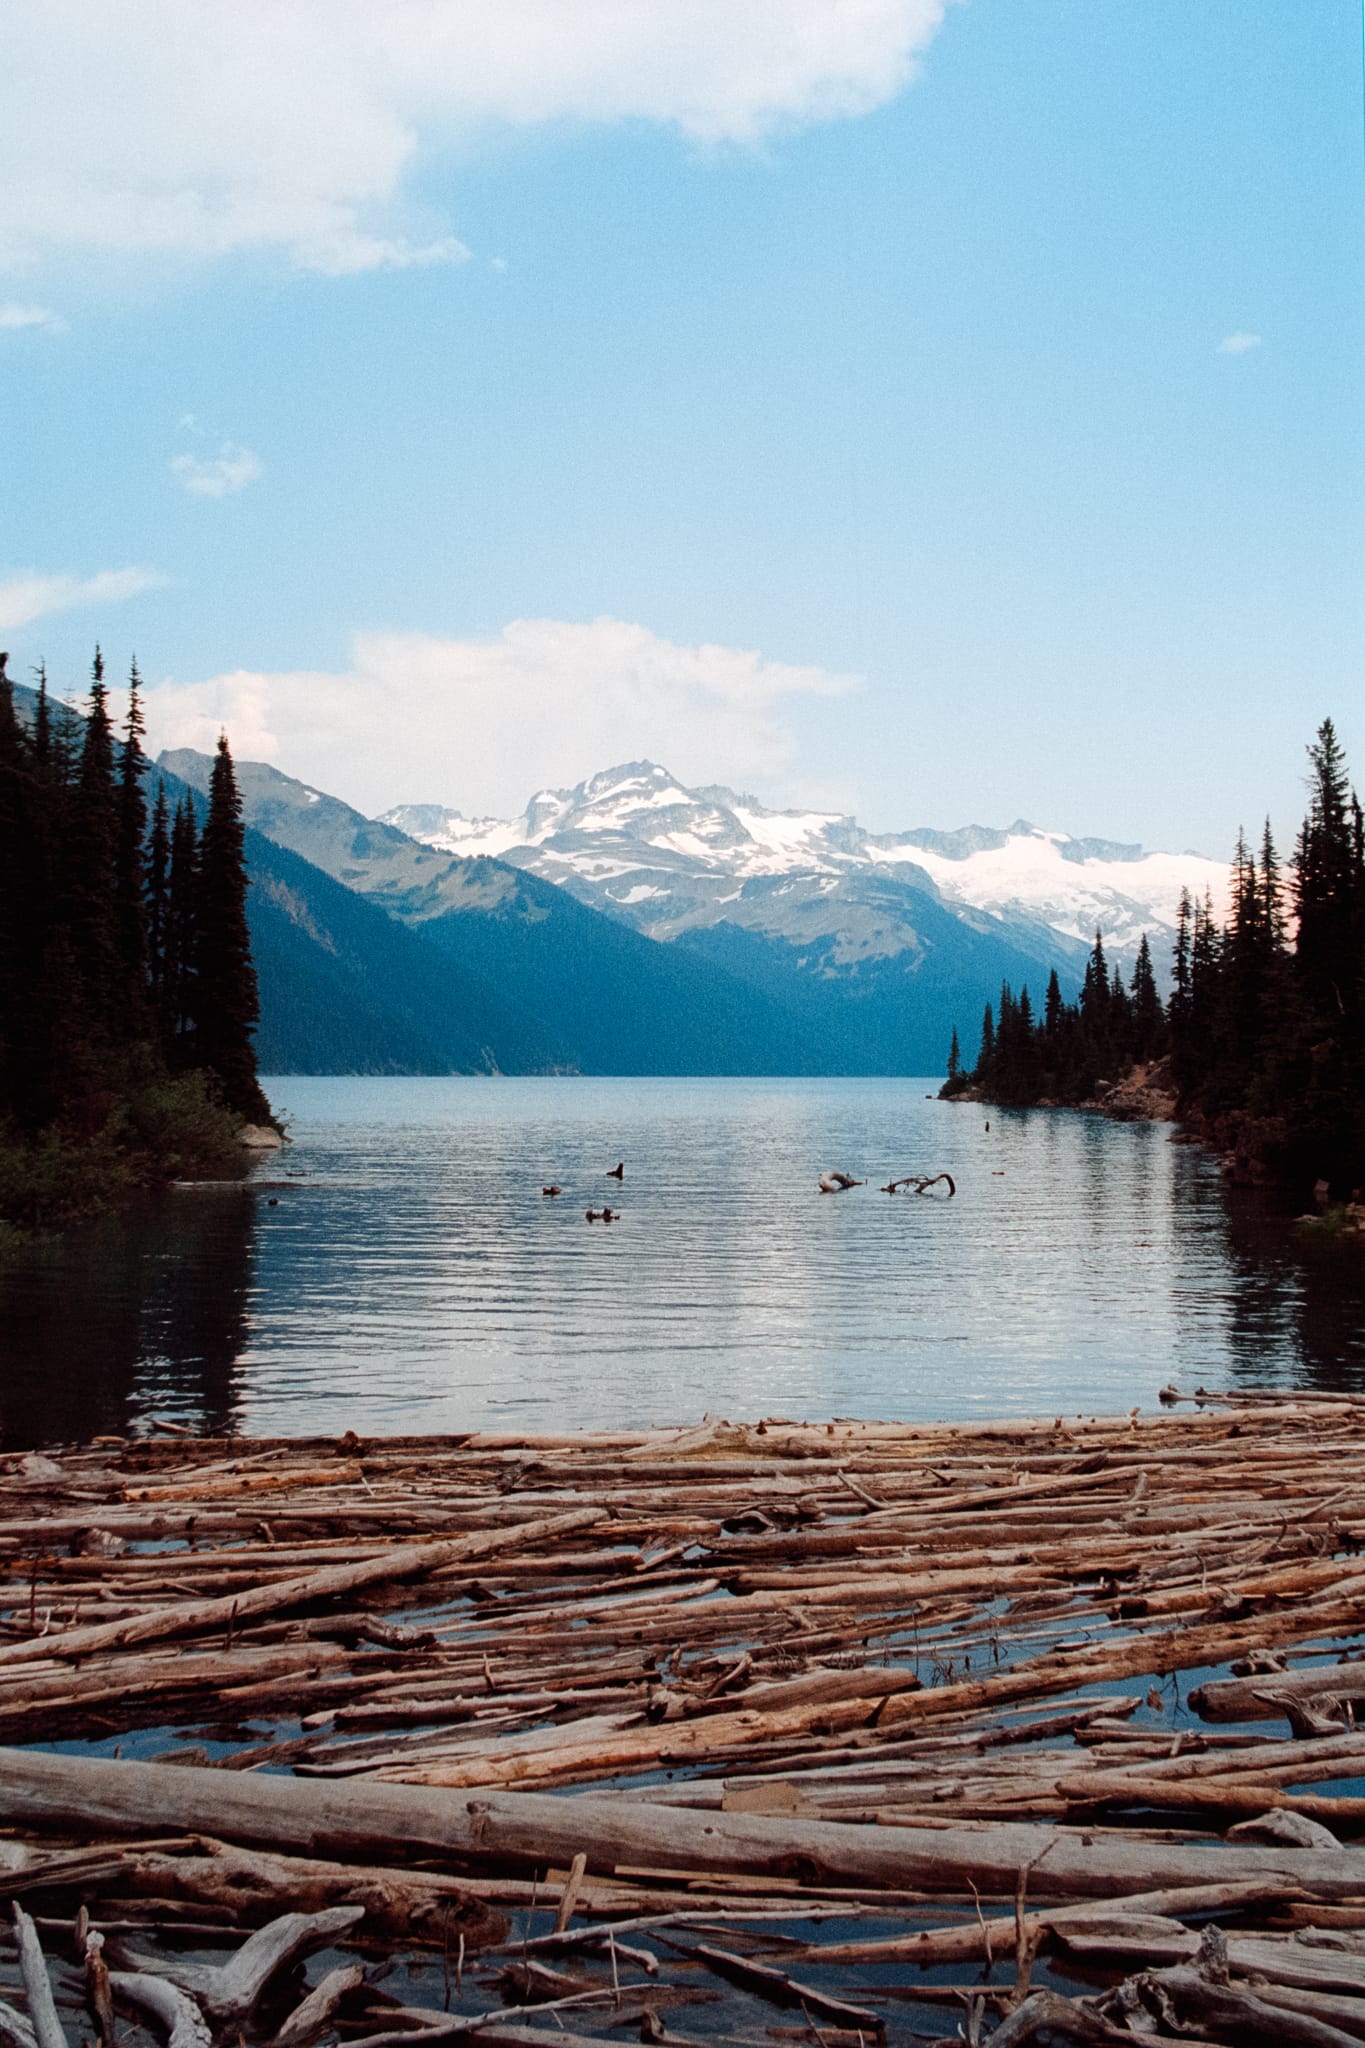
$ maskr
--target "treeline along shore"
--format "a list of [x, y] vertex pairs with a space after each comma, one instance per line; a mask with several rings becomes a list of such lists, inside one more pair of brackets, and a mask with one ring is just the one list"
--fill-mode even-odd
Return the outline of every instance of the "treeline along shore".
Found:
[[1256, 1169], [1305, 1186], [1321, 1180], [1339, 1201], [1357, 1195], [1365, 1176], [1365, 823], [1333, 725], [1326, 720], [1309, 749], [1309, 805], [1286, 873], [1267, 822], [1258, 850], [1237, 841], [1229, 917], [1221, 925], [1210, 903], [1181, 898], [1168, 1002], [1161, 1003], [1145, 934], [1129, 982], [1109, 967], [1098, 933], [1077, 1002], [1065, 1003], [1054, 971], [1039, 1015], [1026, 989], [1002, 988], [998, 1006], [987, 1006], [975, 1065], [967, 1069], [954, 1031], [943, 1095], [1012, 1104], [1089, 1105], [1137, 1068], [1156, 1099], [1166, 1092], [1175, 1115]]
[[1357, 2043], [1365, 2036], [1365, 1801], [1344, 1788], [1365, 1766], [1352, 1706], [1364, 1697], [1365, 1403], [1336, 1394], [1174, 1396], [1160, 1414], [951, 1425], [768, 1422], [575, 1435], [260, 1441], [152, 1436], [0, 1461], [0, 1891], [15, 1903], [15, 1942], [0, 1941], [0, 2032], [19, 2048], [127, 2047], [392, 2048], [464, 2035], [508, 2048], [614, 2040], [889, 2041]]
[[97, 648], [85, 715], [50, 700], [42, 672], [31, 726], [18, 719], [5, 655], [0, 653], [0, 1227], [49, 1228], [91, 1211], [139, 1184], [240, 1171], [239, 1132], [271, 1116], [257, 1081], [253, 1038], [259, 1005], [247, 926], [242, 811], [226, 736], [220, 740], [206, 803], [185, 791], [172, 816], [163, 784], [149, 806], [140, 682], [135, 662], [129, 680], [129, 708], [120, 737], [111, 728], [103, 661]]

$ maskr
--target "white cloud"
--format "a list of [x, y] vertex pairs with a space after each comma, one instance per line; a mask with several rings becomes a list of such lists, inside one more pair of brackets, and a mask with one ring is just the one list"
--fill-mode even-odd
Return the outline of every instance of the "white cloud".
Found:
[[449, 235], [421, 245], [360, 234], [347, 226], [301, 243], [296, 253], [299, 266], [326, 276], [339, 277], [372, 270], [430, 268], [469, 260], [471, 252], [464, 243]]
[[751, 144], [777, 128], [863, 114], [906, 85], [951, 0], [572, 0], [234, 0], [21, 0], [0, 19], [8, 162], [24, 167], [0, 186], [0, 263], [75, 249], [213, 257], [236, 249], [277, 248], [298, 266], [329, 273], [456, 260], [466, 252], [452, 237], [404, 233], [404, 178], [436, 149], [495, 128], [559, 121], [610, 123], [634, 118], [672, 125], [699, 144]]
[[1219, 343], [1217, 352], [1230, 355], [1241, 355], [1262, 346], [1262, 338], [1258, 334], [1239, 330], [1228, 335]]
[[0, 305], [0, 330], [14, 330], [44, 328], [54, 332], [65, 331], [66, 322], [50, 308], [29, 304], [7, 303]]
[[686, 780], [763, 783], [788, 772], [794, 751], [784, 714], [787, 699], [840, 694], [857, 686], [857, 679], [814, 667], [782, 664], [745, 649], [675, 644], [637, 624], [601, 617], [587, 624], [538, 619], [514, 621], [492, 640], [439, 639], [418, 634], [359, 634], [350, 672], [234, 673], [192, 684], [162, 683], [148, 693], [148, 720], [154, 745], [211, 748], [225, 726], [239, 759], [264, 759], [373, 813], [400, 801], [439, 800], [470, 812], [516, 813], [537, 787], [573, 782], [611, 762], [645, 756], [661, 759]]
[[185, 490], [196, 495], [219, 498], [234, 494], [258, 479], [262, 472], [262, 462], [253, 452], [226, 440], [215, 457], [201, 458], [185, 452], [171, 459], [170, 468]]
[[69, 575], [45, 575], [26, 571], [0, 578], [0, 630], [19, 628], [52, 613], [121, 602], [163, 585], [166, 579], [157, 572], [136, 568], [100, 572], [85, 579]]

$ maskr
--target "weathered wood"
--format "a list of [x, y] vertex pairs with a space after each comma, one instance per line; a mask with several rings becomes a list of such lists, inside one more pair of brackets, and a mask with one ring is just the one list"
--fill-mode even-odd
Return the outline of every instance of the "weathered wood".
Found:
[[196, 2003], [187, 1993], [158, 1975], [140, 1972], [110, 1972], [110, 1986], [115, 1996], [150, 2011], [167, 2030], [169, 2048], [211, 2048], [212, 2033]]
[[328, 1972], [285, 2020], [276, 2033], [273, 2048], [304, 2048], [329, 2026], [339, 2005], [365, 1983], [365, 1970], [359, 1965], [343, 1965]]
[[868, 2008], [858, 2006], [811, 1985], [802, 1983], [774, 1967], [703, 1942], [688, 1952], [714, 1969], [766, 1997], [786, 2006], [798, 2005], [842, 2025], [867, 2029], [880, 2037], [885, 2031], [884, 2018]]
[[19, 1663], [55, 1657], [69, 1658], [188, 1633], [202, 1633], [366, 1587], [476, 1561], [510, 1545], [539, 1543], [591, 1526], [605, 1519], [604, 1509], [584, 1507], [551, 1517], [514, 1524], [501, 1530], [444, 1541], [397, 1546], [382, 1556], [351, 1565], [328, 1568], [217, 1600], [157, 1610], [123, 1621], [89, 1626], [0, 1646], [0, 1672]]
[[1215, 1983], [1206, 1973], [1193, 1967], [1177, 1966], [1151, 1975], [1180, 2011], [1198, 2021], [1229, 2029], [1239, 2043], [1265, 2044], [1265, 2048], [1278, 2048], [1281, 2043], [1294, 2044], [1294, 2048], [1358, 2048], [1360, 2036], [1279, 2003], [1266, 2000], [1240, 1986]]
[[1045, 2035], [1081, 2044], [1081, 2048], [1132, 2048], [1134, 2037], [1126, 2028], [1120, 2029], [1076, 2002], [1049, 1991], [1038, 1991], [1031, 1994], [990, 2036], [991, 2048], [1021, 2048]]
[[[982, 1917], [954, 1928], [926, 1930], [911, 1934], [809, 1946], [800, 1952], [802, 1959], [840, 1966], [865, 1966], [908, 1962], [924, 1967], [968, 1960], [986, 1960], [1006, 1954], [1017, 1933], [1017, 1917]], [[1223, 1884], [1174, 1888], [1111, 1898], [1103, 1909], [1111, 1914], [1179, 1916], [1241, 1911], [1259, 1904], [1292, 1899], [1295, 1895], [1280, 1884], [1233, 1880]], [[1095, 1907], [1089, 1903], [1033, 1911], [1025, 1916], [1026, 1932], [1039, 1935], [1093, 1918]]]
[[1257, 1878], [1328, 1898], [1353, 1896], [1363, 1888], [1360, 1860], [1354, 1853], [1137, 1841], [1089, 1832], [1079, 1835], [1010, 1822], [999, 1826], [885, 1829], [800, 1818], [701, 1814], [629, 1801], [522, 1793], [469, 1795], [430, 1788], [349, 1780], [262, 1779], [199, 1769], [0, 1749], [0, 1819], [42, 1826], [98, 1826], [112, 1831], [175, 1827], [269, 1847], [370, 1856], [400, 1849], [524, 1867], [567, 1866], [580, 1848], [597, 1871], [626, 1866], [783, 1876], [901, 1888], [910, 1885], [1012, 1892], [1018, 1869], [1028, 1864], [1035, 1897], [1085, 1896]]
[[[697, 1925], [699, 1906], [730, 1920], [920, 1909], [949, 1926], [850, 1928], [873, 1939], [781, 1949], [779, 1977], [842, 1965], [1015, 1957], [1017, 2010], [1003, 2025], [1071, 2039], [1162, 2009], [1158, 1969], [1093, 2003], [1027, 1997], [1033, 1947], [1050, 1926], [1089, 1941], [1134, 1912], [1234, 1917], [1231, 1956], [1279, 1960], [1266, 1913], [1345, 1934], [1365, 1910], [1358, 1855], [1322, 1835], [1357, 1823], [1356, 1808], [1304, 1784], [1358, 1773], [1365, 1737], [1349, 1731], [1349, 1676], [1284, 1670], [1291, 1645], [1359, 1631], [1365, 1615], [1365, 1511], [1365, 1403], [1261, 1401], [1210, 1413], [955, 1426], [759, 1424], [569, 1439], [117, 1443], [45, 1459], [40, 1472], [0, 1458], [0, 1730], [16, 1737], [121, 1733], [171, 1720], [279, 1715], [303, 1724], [297, 1739], [241, 1742], [214, 1766], [104, 1764], [100, 1791], [82, 1759], [0, 1757], [0, 1805], [33, 1841], [45, 1830], [109, 1835], [190, 1829], [166, 1843], [37, 1858], [0, 1837], [0, 1888], [40, 1893], [58, 1928], [89, 1907], [107, 1929], [255, 1926], [271, 1915], [364, 1906], [364, 1941], [434, 1946], [455, 1978], [504, 1928], [488, 1901], [588, 1917], [549, 1941], [624, 1958], [631, 1923]], [[1175, 1730], [1163, 1714], [1126, 1726], [1095, 1690], [1236, 1658], [1268, 1708], [1285, 1707], [1295, 1739]], [[1358, 1962], [1306, 1947], [1288, 1965], [1307, 1981], [1254, 1995], [1353, 2035], [1365, 1998], [1320, 1987]], [[414, 2028], [518, 2044], [518, 2022], [488, 2015], [445, 2018], [372, 2003], [370, 2021], [402, 2044]], [[358, 1599], [337, 1575], [391, 1567], [405, 1550], [419, 1553], [419, 1584], [384, 1576]], [[1161, 1817], [1246, 1821], [1226, 1844], [1171, 1836]], [[1139, 1955], [1185, 1968], [1194, 1943], [1176, 1924]], [[530, 1534], [586, 1507], [597, 1522], [587, 1542]], [[601, 1777], [636, 1778], [640, 1790], [583, 1791]], [[1121, 1960], [1092, 1948], [1091, 1961], [1110, 1981]], [[289, 2025], [327, 2025], [323, 1999]], [[594, 1876], [564, 1890], [576, 1853]], [[1277, 1827], [1311, 1839], [1247, 1843]]]
[[[1078, 1954], [1141, 1958], [1156, 1966], [1198, 1958], [1201, 1938], [1170, 1919], [1150, 1914], [1132, 1915], [1104, 1907], [1053, 1920], [1053, 1929], [1067, 1949]], [[1303, 1943], [1288, 1937], [1261, 1937], [1233, 1932], [1226, 1936], [1226, 1956], [1231, 1969], [1244, 1976], [1255, 1976], [1287, 1988], [1343, 1991], [1365, 1995], [1365, 1958]]]
[[16, 1901], [11, 1908], [23, 1984], [29, 2008], [29, 2020], [38, 2048], [70, 2048], [57, 2012], [46, 1962], [36, 1928], [31, 1918]]
[[1191, 1689], [1187, 1702], [1202, 1717], [1211, 1721], [1270, 1719], [1284, 1715], [1285, 1703], [1334, 1698], [1339, 1701], [1365, 1699], [1365, 1661], [1355, 1663], [1320, 1666], [1211, 1681]]
[[14, 2048], [37, 2048], [37, 2038], [27, 2018], [4, 2000], [0, 2000], [0, 2039], [10, 2042]]
[[[160, 1964], [161, 1972], [193, 1996], [205, 2012], [225, 2025], [244, 2021], [253, 2011], [271, 1977], [293, 1959], [328, 1944], [352, 1930], [363, 1917], [363, 1906], [348, 1905], [313, 1914], [295, 1912], [282, 1915], [255, 1932], [224, 1965], [195, 1964], [178, 1957]], [[129, 1957], [141, 1970], [155, 1970], [155, 1958]]]
[[1287, 1793], [1274, 1784], [1259, 1784], [1216, 1778], [1198, 1778], [1100, 1771], [1057, 1779], [1056, 1789], [1063, 1799], [1076, 1804], [1151, 1808], [1171, 1812], [1192, 1812], [1251, 1817], [1280, 1810], [1347, 1827], [1365, 1825], [1365, 1798]]

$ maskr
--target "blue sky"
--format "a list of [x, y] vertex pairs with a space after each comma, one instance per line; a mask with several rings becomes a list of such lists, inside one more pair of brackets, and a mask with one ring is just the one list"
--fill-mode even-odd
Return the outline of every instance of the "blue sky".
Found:
[[42, 656], [60, 688], [80, 688], [96, 634], [119, 670], [134, 649], [153, 687], [154, 738], [205, 743], [225, 719], [239, 755], [263, 755], [371, 810], [405, 799], [508, 812], [534, 790], [646, 752], [691, 781], [732, 781], [769, 800], [854, 810], [874, 828], [1012, 820], [1218, 853], [1268, 808], [1287, 837], [1300, 813], [1302, 746], [1330, 710], [1365, 782], [1365, 322], [1360, 5], [1347, 0], [529, 0], [243, 0], [167, 10], [159, 0], [17, 0], [0, 32], [13, 106], [0, 206], [0, 631], [18, 673]]

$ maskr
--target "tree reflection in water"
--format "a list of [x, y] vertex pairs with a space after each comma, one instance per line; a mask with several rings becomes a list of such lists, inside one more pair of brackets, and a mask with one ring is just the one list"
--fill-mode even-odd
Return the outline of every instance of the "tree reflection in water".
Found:
[[0, 1262], [0, 1448], [12, 1450], [127, 1431], [155, 1415], [210, 1434], [228, 1433], [239, 1405], [235, 1369], [245, 1341], [253, 1262], [257, 1196], [246, 1184], [176, 1191]]
[[1359, 1395], [1365, 1392], [1365, 1248], [1359, 1239], [1335, 1237], [1314, 1229], [1297, 1227], [1278, 1190], [1231, 1186], [1219, 1191], [1226, 1218], [1230, 1369], [1235, 1384], [1291, 1386]]

